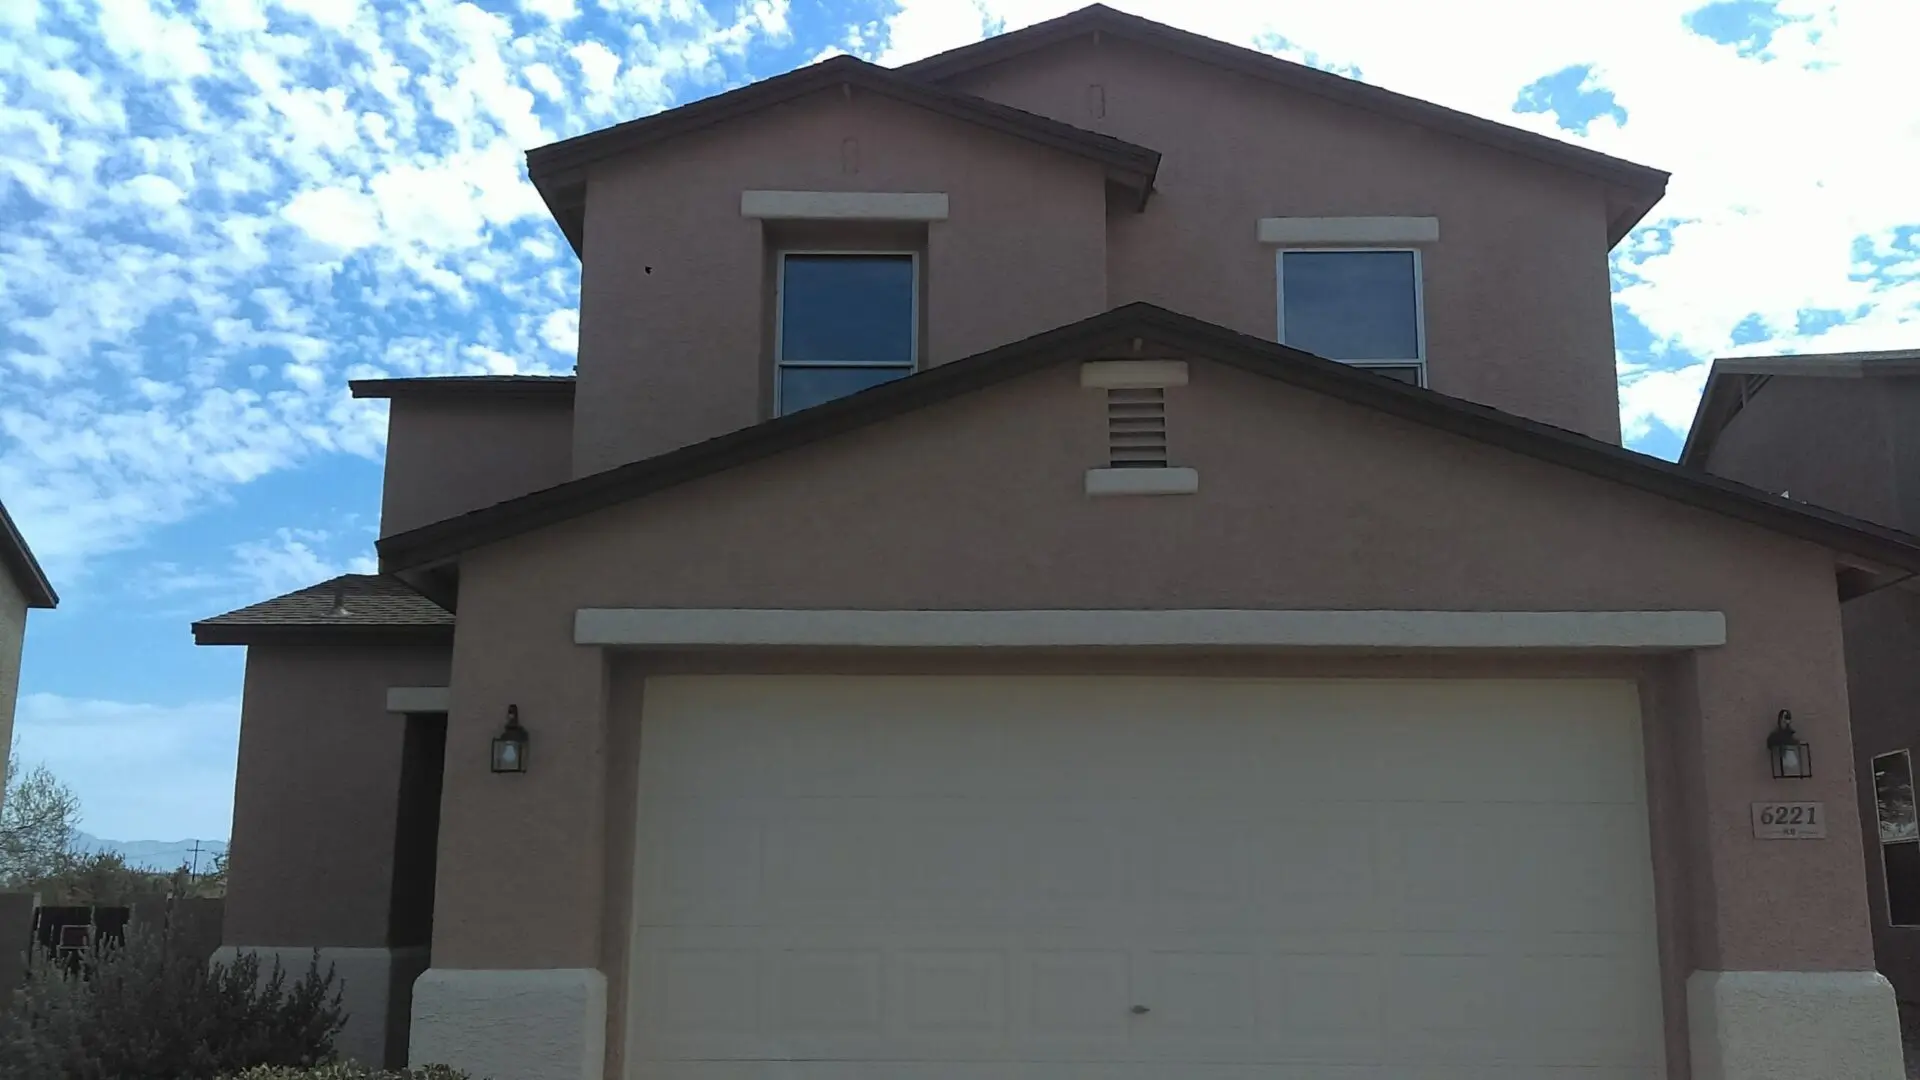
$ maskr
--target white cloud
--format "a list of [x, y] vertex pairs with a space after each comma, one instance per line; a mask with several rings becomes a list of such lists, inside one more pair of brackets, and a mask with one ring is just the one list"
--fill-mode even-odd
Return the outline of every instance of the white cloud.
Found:
[[549, 64], [535, 63], [527, 66], [522, 72], [522, 76], [531, 87], [552, 102], [558, 103], [564, 100], [566, 93], [565, 88], [558, 75]]
[[143, 74], [154, 79], [183, 79], [207, 74], [213, 69], [198, 29], [188, 20], [155, 11], [146, 0], [99, 0], [98, 29], [103, 39], [113, 51], [134, 61]]
[[535, 14], [557, 24], [563, 23], [578, 16], [579, 10], [575, 0], [522, 0], [522, 9]]
[[540, 334], [542, 339], [550, 349], [570, 358], [578, 353], [579, 315], [578, 309], [567, 309], [550, 313], [542, 320]]
[[27, 693], [20, 696], [14, 728], [22, 761], [44, 765], [76, 792], [82, 804], [81, 827], [94, 835], [130, 839], [225, 838], [229, 835], [241, 702], [228, 699], [161, 705]]
[[1622, 374], [1620, 385], [1623, 437], [1630, 442], [1645, 438], [1656, 423], [1678, 433], [1684, 433], [1690, 425], [1710, 366], [1702, 361], [1676, 369], [1654, 370], [1630, 370]]
[[377, 572], [377, 560], [371, 553], [365, 552], [344, 558], [329, 557], [322, 552], [337, 539], [329, 531], [279, 528], [270, 538], [244, 542], [233, 548], [235, 576], [251, 585], [250, 593], [258, 600], [276, 596], [348, 573], [368, 574]]
[[336, 30], [344, 29], [352, 24], [359, 12], [359, 0], [275, 0], [275, 5], [285, 11], [311, 19], [321, 26]]
[[282, 212], [287, 219], [315, 241], [341, 250], [352, 251], [371, 245], [381, 238], [381, 223], [377, 201], [359, 192], [338, 188], [325, 188], [303, 192], [289, 200]]
[[604, 97], [610, 95], [615, 87], [615, 79], [621, 63], [620, 57], [599, 41], [586, 41], [570, 49], [568, 53], [578, 65], [589, 93]]
[[31, 30], [37, 23], [40, 10], [39, 0], [0, 0], [0, 25], [8, 25], [23, 30]]
[[185, 194], [178, 185], [167, 178], [152, 174], [142, 174], [127, 181], [125, 187], [128, 194], [138, 201], [154, 209], [167, 209], [178, 205], [185, 199]]

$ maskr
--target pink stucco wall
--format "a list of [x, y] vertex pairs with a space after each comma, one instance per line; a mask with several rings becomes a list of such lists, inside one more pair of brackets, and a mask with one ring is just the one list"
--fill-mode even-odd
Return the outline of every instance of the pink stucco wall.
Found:
[[401, 532], [559, 483], [571, 477], [572, 405], [568, 398], [502, 396], [495, 399], [466, 398], [447, 400], [402, 397], [391, 402], [380, 530], [382, 536]]
[[1148, 301], [1269, 339], [1277, 334], [1275, 247], [1256, 243], [1256, 221], [1262, 217], [1437, 216], [1441, 240], [1422, 247], [1430, 384], [1434, 389], [1611, 441], [1619, 441], [1604, 191], [1599, 181], [1116, 38], [1089, 36], [961, 76], [953, 87], [1153, 148], [1164, 155], [1153, 201], [1144, 215], [1114, 217], [1109, 238], [1109, 302]]
[[[1709, 609], [1727, 613], [1729, 644], [1690, 655], [1627, 660], [1646, 700], [1650, 790], [1671, 1032], [1685, 1044], [1677, 987], [1690, 969], [1829, 970], [1871, 966], [1848, 747], [1847, 702], [1830, 553], [1719, 516], [1225, 368], [1196, 364], [1191, 385], [1170, 393], [1169, 428], [1175, 462], [1199, 469], [1202, 490], [1194, 497], [1087, 499], [1081, 475], [1103, 455], [1102, 401], [1067, 364], [864, 430], [477, 551], [464, 561], [449, 745], [480, 744], [516, 702], [540, 746], [541, 768], [504, 785], [464, 758], [448, 757], [434, 963], [481, 968], [605, 966], [618, 985], [631, 792], [633, 690], [597, 650], [571, 644], [572, 613], [582, 606], [973, 608]], [[1827, 801], [1833, 836], [1823, 843], [1765, 843], [1749, 835], [1748, 803], [1786, 797]], [[1762, 743], [1775, 711], [1790, 707], [1831, 766], [1790, 789], [1769, 777]], [[1421, 673], [1546, 672], [1541, 658], [1461, 660], [1422, 660]], [[846, 658], [748, 659], [730, 662], [834, 666]], [[1263, 662], [1273, 674], [1299, 673], [1300, 660], [1283, 658]], [[1033, 662], [982, 657], [975, 668]]]
[[234, 806], [230, 878], [224, 920], [224, 941], [231, 945], [375, 947], [387, 946], [404, 728], [403, 718], [386, 712], [386, 690], [392, 686], [439, 686], [448, 678], [449, 650], [444, 646], [253, 646], [248, 649]]
[[668, 147], [596, 164], [589, 175], [573, 471], [581, 476], [750, 425], [766, 417], [771, 360], [768, 314], [771, 286], [762, 222], [740, 216], [744, 190], [945, 191], [950, 197], [950, 219], [926, 224], [924, 365], [943, 363], [1094, 314], [1107, 308], [1104, 172], [1092, 162], [861, 91], [833, 90], [673, 141]]

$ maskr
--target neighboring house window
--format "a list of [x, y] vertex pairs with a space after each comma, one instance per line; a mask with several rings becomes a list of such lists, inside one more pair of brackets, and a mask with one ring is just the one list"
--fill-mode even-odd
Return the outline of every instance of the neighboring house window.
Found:
[[916, 364], [918, 332], [917, 257], [911, 252], [786, 252], [779, 255], [777, 297], [775, 415], [784, 415], [912, 374]]
[[1415, 385], [1425, 385], [1425, 351], [1419, 251], [1413, 250], [1364, 249], [1358, 250], [1305, 249], [1278, 252], [1279, 339], [1282, 343], [1326, 358], [1368, 368]]
[[1920, 925], [1920, 828], [1916, 828], [1916, 812], [1910, 751], [1901, 750], [1876, 756], [1871, 760], [1889, 921], [1893, 925]]

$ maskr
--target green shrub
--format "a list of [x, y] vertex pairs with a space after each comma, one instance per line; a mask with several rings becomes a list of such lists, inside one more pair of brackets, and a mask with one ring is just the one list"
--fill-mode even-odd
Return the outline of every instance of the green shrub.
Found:
[[233, 1080], [468, 1080], [468, 1076], [458, 1068], [448, 1068], [443, 1065], [430, 1065], [420, 1068], [402, 1068], [396, 1072], [378, 1072], [354, 1065], [322, 1065], [314, 1068], [251, 1068], [234, 1076]]
[[277, 962], [263, 979], [257, 958], [248, 954], [229, 964], [209, 965], [166, 948], [163, 934], [131, 930], [124, 944], [99, 948], [74, 967], [34, 955], [27, 978], [0, 1024], [0, 1075], [10, 1080], [211, 1080], [257, 1066], [314, 1066], [333, 1060], [332, 1039], [345, 1021], [333, 970], [319, 971], [317, 955], [305, 974], [291, 983]]

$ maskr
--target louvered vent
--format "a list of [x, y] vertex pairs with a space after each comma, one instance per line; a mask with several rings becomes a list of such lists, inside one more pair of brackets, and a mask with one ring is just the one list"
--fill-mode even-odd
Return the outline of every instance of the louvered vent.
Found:
[[1168, 460], [1164, 387], [1147, 388], [1116, 388], [1108, 390], [1107, 410], [1110, 466], [1117, 468], [1166, 468]]

